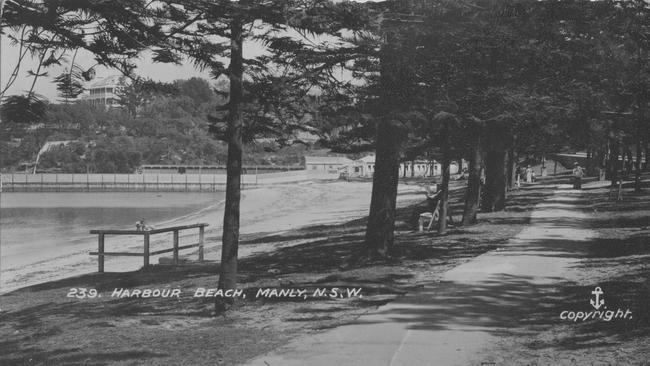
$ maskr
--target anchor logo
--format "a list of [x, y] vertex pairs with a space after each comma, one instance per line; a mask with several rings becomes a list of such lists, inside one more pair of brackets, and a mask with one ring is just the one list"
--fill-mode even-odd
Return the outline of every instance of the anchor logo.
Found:
[[597, 310], [602, 306], [604, 305], [604, 299], [600, 299], [600, 295], [604, 294], [600, 287], [596, 287], [591, 293], [595, 296], [595, 299], [590, 299], [590, 304]]

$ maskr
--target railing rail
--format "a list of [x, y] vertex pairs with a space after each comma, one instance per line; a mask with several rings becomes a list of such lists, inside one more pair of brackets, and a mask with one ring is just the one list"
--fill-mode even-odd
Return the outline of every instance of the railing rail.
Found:
[[[146, 172], [142, 174], [86, 174], [40, 173], [35, 174], [19, 173], [4, 173], [0, 174], [3, 192], [103, 192], [107, 191], [148, 192], [203, 191], [221, 191], [225, 190], [227, 176], [222, 174], [152, 174]], [[265, 185], [292, 183], [317, 179], [337, 179], [339, 175], [332, 177], [305, 170], [291, 170], [280, 172], [268, 172], [264, 174], [242, 174], [241, 179], [242, 188]]]
[[[150, 256], [173, 252], [173, 264], [178, 266], [179, 258], [179, 251], [182, 250], [198, 247], [198, 261], [204, 261], [204, 237], [205, 227], [210, 225], [204, 223], [179, 226], [143, 231], [139, 230], [125, 230], [103, 229], [90, 230], [90, 233], [98, 235], [98, 248], [97, 252], [90, 252], [89, 255], [98, 255], [98, 272], [104, 273], [104, 260], [106, 256], [141, 256], [144, 258], [143, 263], [145, 267], [150, 266]], [[120, 235], [142, 235], [144, 244], [143, 247], [143, 252], [105, 252], [105, 240], [107, 235], [119, 236]], [[151, 235], [162, 233], [173, 232], [173, 247], [171, 248], [154, 251], [150, 251], [150, 239]], [[199, 239], [198, 243], [179, 246], [179, 232], [183, 230], [193, 229], [199, 228]]]

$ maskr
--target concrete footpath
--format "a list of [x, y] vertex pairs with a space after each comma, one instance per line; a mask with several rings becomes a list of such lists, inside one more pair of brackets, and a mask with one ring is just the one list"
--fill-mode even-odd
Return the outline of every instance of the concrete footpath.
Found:
[[406, 295], [347, 325], [298, 339], [280, 349], [252, 360], [247, 365], [273, 366], [308, 365], [388, 365], [392, 366], [423, 365], [462, 365], [499, 364], [498, 360], [484, 359], [481, 352], [499, 342], [501, 330], [516, 328], [521, 320], [541, 305], [536, 300], [543, 294], [547, 294], [563, 282], [575, 280], [579, 274], [573, 268], [579, 258], [567, 254], [572, 247], [584, 245], [595, 234], [590, 230], [582, 229], [580, 220], [587, 215], [573, 208], [581, 193], [561, 184], [551, 197], [536, 205], [531, 215], [531, 224], [501, 248], [484, 254], [445, 273], [441, 279], [425, 283], [421, 291]]

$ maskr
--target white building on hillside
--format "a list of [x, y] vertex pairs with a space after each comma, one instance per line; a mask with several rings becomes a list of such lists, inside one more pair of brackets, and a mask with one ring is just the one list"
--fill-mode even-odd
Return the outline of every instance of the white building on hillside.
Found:
[[111, 76], [105, 77], [98, 80], [86, 87], [87, 93], [81, 98], [84, 100], [95, 106], [105, 106], [105, 108], [112, 108], [120, 106], [119, 101], [120, 98], [119, 93], [124, 86], [124, 76], [113, 75]]

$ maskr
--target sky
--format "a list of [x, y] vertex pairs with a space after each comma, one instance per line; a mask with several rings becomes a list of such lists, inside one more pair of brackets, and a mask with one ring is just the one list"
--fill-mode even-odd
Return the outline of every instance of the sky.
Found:
[[[210, 80], [209, 70], [197, 70], [191, 62], [185, 62], [181, 65], [153, 63], [148, 54], [144, 53], [136, 62], [138, 66], [134, 73], [140, 76], [158, 81], [169, 82], [180, 79], [188, 79], [192, 77], [200, 77]], [[2, 37], [0, 48], [1, 53], [0, 58], [1, 62], [0, 73], [0, 90], [4, 89], [9, 78], [16, 66], [19, 52], [18, 46], [12, 44], [6, 37]], [[29, 70], [36, 70], [38, 63], [35, 59], [26, 58], [21, 64], [17, 79], [6, 92], [5, 96], [11, 95], [24, 94], [29, 90], [34, 78], [28, 75]], [[34, 89], [37, 94], [43, 96], [51, 102], [59, 100], [53, 78], [62, 73], [66, 65], [59, 67], [52, 67], [48, 69], [48, 76], [38, 78]], [[80, 67], [85, 70], [95, 64], [93, 55], [86, 51], [80, 50], [75, 60]], [[250, 42], [244, 42], [244, 57], [253, 57], [264, 53], [264, 47], [258, 43]], [[96, 77], [91, 83], [103, 77], [121, 74], [116, 70], [99, 66], [95, 67]], [[379, 0], [353, 0], [358, 2], [377, 1]]]
[[[138, 68], [134, 71], [137, 75], [159, 81], [169, 82], [179, 79], [188, 79], [192, 77], [200, 77], [210, 80], [209, 70], [202, 71], [195, 68], [191, 62], [185, 62], [181, 65], [153, 63], [148, 55], [144, 54], [137, 61]], [[11, 44], [6, 37], [3, 36], [1, 46], [1, 80], [0, 84], [3, 90], [16, 65], [19, 52], [18, 47]], [[28, 75], [29, 70], [36, 70], [38, 64], [35, 59], [24, 60], [20, 66], [19, 76], [9, 89], [5, 95], [25, 94], [30, 88], [34, 78]], [[65, 65], [61, 67], [52, 67], [48, 69], [49, 77], [38, 77], [35, 88], [35, 93], [42, 95], [51, 102], [55, 102], [59, 99], [57, 95], [56, 86], [51, 80], [64, 70]], [[96, 63], [91, 53], [79, 50], [75, 62], [84, 70]], [[260, 54], [263, 49], [260, 45], [253, 43], [247, 43], [244, 47], [244, 57], [250, 57]], [[116, 70], [99, 66], [95, 67], [96, 77], [91, 83], [102, 77], [121, 74]]]

